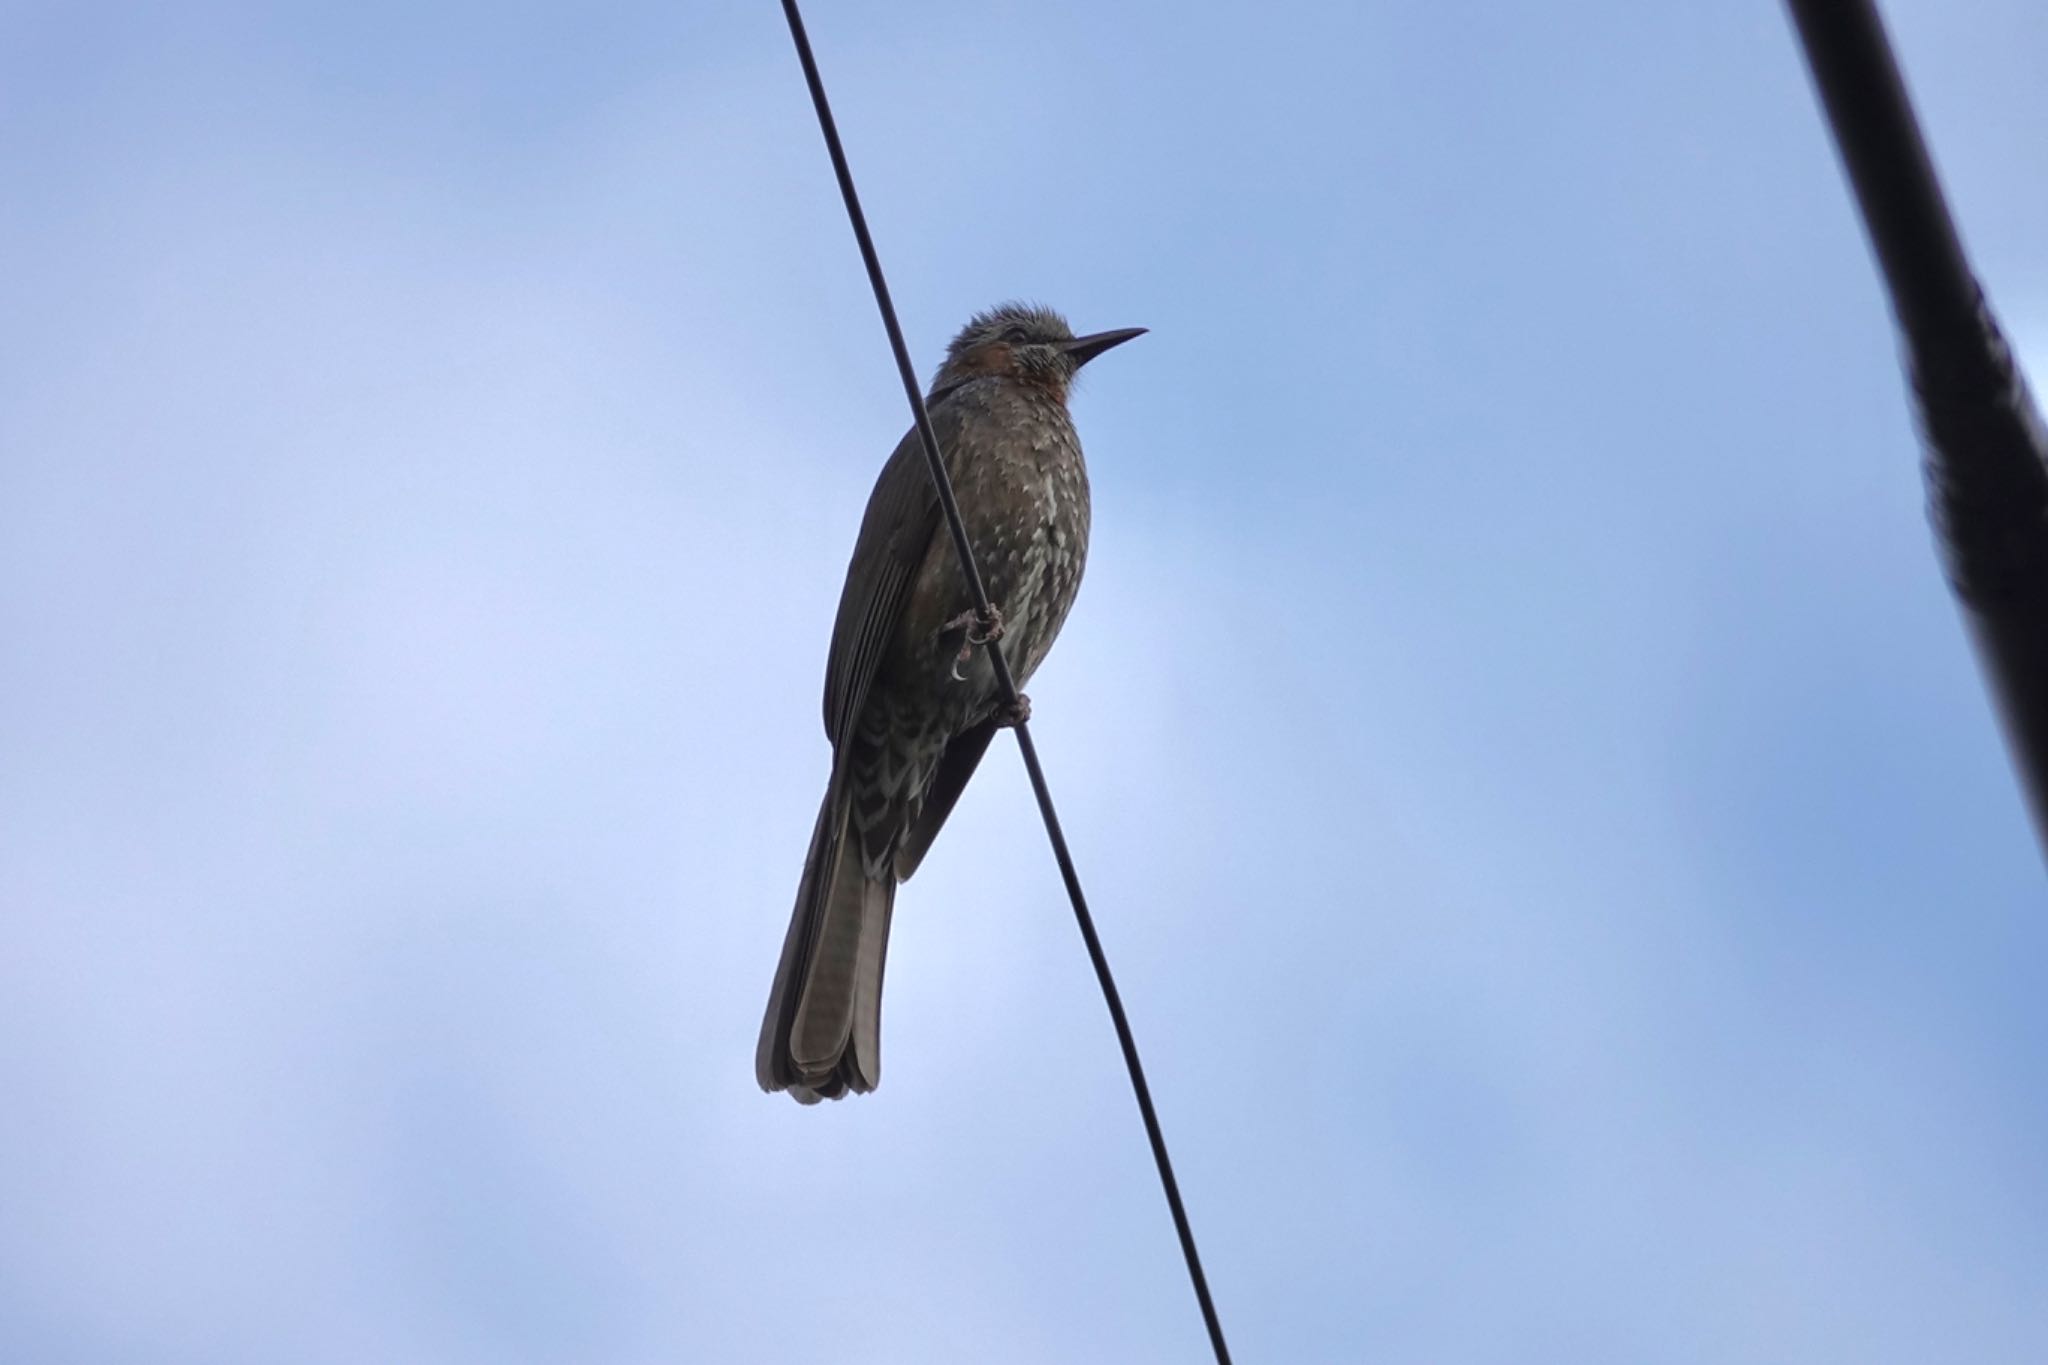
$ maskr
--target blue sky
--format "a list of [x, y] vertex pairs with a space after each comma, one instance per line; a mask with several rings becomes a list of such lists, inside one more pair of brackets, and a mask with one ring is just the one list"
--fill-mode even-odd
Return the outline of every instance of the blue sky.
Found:
[[[370, 6], [6, 7], [0, 37], [0, 728], [0, 1359], [43, 1362], [1184, 1361], [1205, 1349], [1110, 1034], [1014, 756], [1001, 746], [898, 907], [879, 1094], [809, 1112], [754, 1089], [752, 1042], [827, 762], [816, 703], [832, 609], [866, 489], [906, 415], [774, 6]], [[1035, 695], [1035, 729], [1146, 1056], [1239, 1358], [1309, 1362], [2029, 1362], [2048, 1358], [2048, 1012], [2042, 868], [1932, 551], [1884, 302], [1778, 5], [1488, 7], [1403, 3], [1274, 8], [1059, 4], [815, 6], [811, 25], [913, 346], [925, 369], [968, 312], [1013, 295], [1152, 334], [1095, 366], [1076, 402], [1097, 492], [1089, 583]], [[1973, 255], [2034, 373], [2048, 369], [2048, 180], [2040, 175], [2048, 10], [1916, 0], [1886, 8]]]

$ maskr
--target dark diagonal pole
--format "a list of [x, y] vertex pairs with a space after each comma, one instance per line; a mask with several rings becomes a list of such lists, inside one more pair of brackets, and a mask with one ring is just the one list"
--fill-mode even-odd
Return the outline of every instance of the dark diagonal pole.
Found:
[[2048, 433], [1960, 243], [1880, 18], [1869, 0], [1787, 0], [1891, 299], [1920, 428], [1931, 513], [1952, 586], [1964, 609], [2044, 848], [2048, 848]]
[[[1115, 1030], [1215, 1358], [1220, 1365], [1229, 1365], [1230, 1358], [1134, 1039], [1063, 834], [1028, 726], [1020, 721], [1014, 730], [1055, 857]], [[796, 0], [783, 0], [783, 7], [840, 190], [877, 303], [939, 500], [978, 612], [990, 620], [991, 604], [976, 562], [863, 211]], [[1003, 703], [1014, 708], [1020, 694], [999, 643], [991, 638], [986, 647]]]

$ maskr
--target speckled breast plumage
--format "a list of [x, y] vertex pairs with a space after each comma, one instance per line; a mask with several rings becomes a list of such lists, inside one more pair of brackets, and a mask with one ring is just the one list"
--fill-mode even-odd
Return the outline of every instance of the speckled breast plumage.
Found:
[[[990, 379], [967, 384], [944, 400], [961, 406], [959, 433], [944, 454], [984, 584], [1004, 618], [1003, 650], [1020, 688], [1042, 662], [1073, 605], [1085, 565], [1090, 525], [1089, 488], [1077, 433], [1060, 397], [1026, 384]], [[997, 686], [984, 649], [975, 648], [963, 662], [964, 631], [947, 625], [974, 606], [950, 537], [941, 529], [921, 566], [901, 623], [860, 721], [853, 758], [856, 797], [852, 813], [865, 856], [878, 866], [890, 857], [902, 832], [915, 822], [925, 788], [949, 740], [990, 717], [997, 704]]]

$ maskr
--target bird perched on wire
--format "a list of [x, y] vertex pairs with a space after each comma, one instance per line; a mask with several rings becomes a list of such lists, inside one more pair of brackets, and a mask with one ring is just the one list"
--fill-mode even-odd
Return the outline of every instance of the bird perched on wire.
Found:
[[786, 1090], [803, 1103], [873, 1090], [879, 1080], [879, 1014], [887, 940], [896, 886], [914, 873], [998, 729], [1028, 716], [1028, 700], [1006, 712], [984, 645], [999, 638], [1019, 688], [1041, 663], [1069, 612], [1082, 575], [1090, 526], [1089, 490], [1081, 447], [1066, 404], [1075, 375], [1092, 358], [1144, 332], [1140, 327], [1075, 337], [1063, 317], [1043, 307], [1006, 304], [975, 316], [954, 339], [926, 399], [929, 413], [994, 614], [978, 617], [915, 429], [896, 446], [871, 494], [843, 587], [827, 663], [823, 717], [834, 758], [760, 1035], [756, 1075], [764, 1090]]

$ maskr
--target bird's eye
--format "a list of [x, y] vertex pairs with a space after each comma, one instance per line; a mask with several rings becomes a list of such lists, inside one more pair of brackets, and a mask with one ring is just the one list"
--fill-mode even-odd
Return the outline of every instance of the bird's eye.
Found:
[[1002, 333], [1001, 340], [1013, 344], [1020, 344], [1028, 341], [1028, 334], [1022, 326], [1011, 326]]

